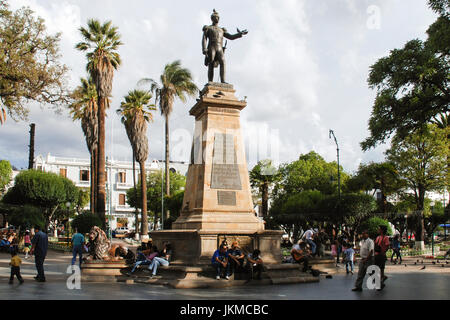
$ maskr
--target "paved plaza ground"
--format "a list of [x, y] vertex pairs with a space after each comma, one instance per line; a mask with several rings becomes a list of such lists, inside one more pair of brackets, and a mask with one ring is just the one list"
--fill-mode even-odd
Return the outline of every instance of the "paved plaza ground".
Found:
[[417, 259], [407, 258], [402, 265], [391, 265], [388, 261], [386, 272], [389, 278], [386, 282], [386, 288], [382, 291], [365, 290], [361, 292], [351, 292], [357, 274], [345, 274], [345, 268], [341, 265], [332, 279], [327, 279], [322, 275], [319, 283], [261, 286], [237, 287], [218, 289], [176, 289], [145, 284], [105, 283], [82, 283], [80, 290], [69, 290], [66, 285], [66, 280], [69, 275], [65, 273], [71, 259], [71, 254], [49, 251], [49, 255], [45, 262], [47, 283], [37, 283], [32, 279], [36, 272], [34, 266], [34, 258], [23, 260], [22, 273], [25, 280], [24, 285], [19, 285], [16, 278], [14, 285], [8, 285], [9, 269], [9, 255], [0, 253], [0, 299], [6, 300], [13, 299], [89, 299], [113, 299], [117, 300], [148, 299], [154, 300], [163, 299], [177, 300], [188, 299], [208, 299], [259, 300], [263, 299], [284, 300], [325, 299], [350, 300], [369, 299], [385, 300], [400, 299], [450, 299], [450, 262], [442, 267], [442, 263], [433, 265], [430, 260], [424, 260], [425, 270], [420, 270], [423, 266], [420, 259], [418, 264], [414, 265]]

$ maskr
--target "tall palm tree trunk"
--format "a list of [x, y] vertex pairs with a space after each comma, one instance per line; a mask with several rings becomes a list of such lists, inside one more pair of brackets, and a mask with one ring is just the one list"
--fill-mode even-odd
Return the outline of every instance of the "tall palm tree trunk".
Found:
[[142, 230], [141, 234], [144, 236], [148, 235], [148, 227], [147, 206], [147, 193], [146, 178], [145, 165], [145, 161], [141, 161], [139, 162], [141, 174], [141, 182], [142, 204], [142, 208], [141, 212], [142, 220]]
[[268, 202], [269, 190], [268, 182], [264, 182], [262, 188], [262, 213], [263, 217], [267, 217], [268, 213]]
[[[135, 152], [133, 147], [133, 164], [132, 162], [133, 169], [132, 167], [133, 173], [133, 189], [135, 193], [135, 198], [137, 192], [136, 187], [135, 162]], [[139, 215], [137, 205], [135, 208], [135, 233], [136, 235], [139, 234]]]
[[105, 185], [106, 171], [105, 164], [106, 166], [105, 155], [105, 128], [106, 106], [106, 98], [102, 97], [99, 97], [98, 110], [98, 149], [97, 186], [97, 212], [102, 222], [102, 229], [106, 228], [105, 212], [106, 202], [106, 192]]
[[[166, 113], [165, 118], [165, 169], [165, 189], [166, 196], [170, 196], [170, 174], [169, 170], [170, 160], [170, 149], [169, 142], [170, 138], [169, 133], [169, 117]], [[168, 209], [166, 212], [166, 218], [170, 218], [170, 212]], [[163, 217], [160, 218], [163, 219]]]
[[[97, 180], [98, 182], [98, 151], [96, 147], [94, 151], [93, 150], [94, 156], [93, 172], [94, 174], [93, 181], [94, 189], [94, 193], [93, 195], [94, 199], [93, 198], [94, 213], [95, 213], [97, 209], [98, 197]], [[97, 141], [97, 145], [98, 147], [98, 143]]]
[[94, 184], [95, 176], [94, 170], [95, 163], [95, 159], [94, 150], [91, 150], [90, 169], [90, 211], [93, 215], [95, 212], [95, 205], [94, 201], [95, 193], [95, 182]]

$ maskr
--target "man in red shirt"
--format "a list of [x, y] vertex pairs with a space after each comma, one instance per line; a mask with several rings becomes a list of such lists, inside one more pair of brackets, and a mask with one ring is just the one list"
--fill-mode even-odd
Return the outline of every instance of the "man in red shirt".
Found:
[[389, 237], [387, 236], [386, 235], [387, 231], [387, 227], [384, 225], [380, 225], [378, 230], [379, 234], [375, 241], [374, 248], [375, 246], [374, 252], [375, 250], [375, 265], [376, 265], [380, 268], [381, 272], [381, 282], [382, 282], [380, 290], [384, 288], [384, 281], [388, 278], [384, 275], [385, 263], [387, 259], [386, 255], [386, 251], [389, 249], [390, 245]]

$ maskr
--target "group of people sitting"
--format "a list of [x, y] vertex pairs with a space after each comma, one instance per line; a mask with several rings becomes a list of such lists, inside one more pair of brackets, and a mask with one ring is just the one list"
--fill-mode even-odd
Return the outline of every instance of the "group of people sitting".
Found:
[[246, 256], [239, 247], [238, 242], [234, 241], [229, 249], [227, 242], [223, 241], [219, 248], [214, 253], [211, 260], [211, 265], [216, 271], [216, 279], [219, 280], [223, 277], [228, 280], [237, 271], [243, 271], [248, 273], [249, 280], [255, 279], [260, 280], [263, 269], [263, 262], [260, 250], [256, 249], [251, 253]]
[[159, 266], [168, 266], [170, 263], [172, 252], [171, 244], [168, 242], [165, 243], [162, 250], [159, 251], [156, 245], [154, 245], [150, 239], [148, 242], [142, 242], [141, 246], [137, 250], [136, 261], [133, 266], [129, 275], [133, 274], [139, 266], [149, 266], [145, 270], [151, 273], [151, 277], [157, 276], [157, 271]]
[[17, 252], [18, 252], [19, 240], [17, 233], [10, 231], [5, 233], [0, 236], [1, 240], [0, 241], [0, 252], [5, 252], [9, 253], [13, 251], [13, 250]]
[[246, 256], [239, 247], [238, 241], [234, 241], [229, 249], [226, 239], [214, 253], [211, 259], [211, 265], [216, 271], [216, 278], [218, 281], [222, 277], [228, 280], [237, 271], [248, 272], [248, 280], [252, 280], [254, 279], [261, 280], [261, 274], [264, 269], [263, 262], [261, 256], [261, 252], [258, 248], [254, 250]]

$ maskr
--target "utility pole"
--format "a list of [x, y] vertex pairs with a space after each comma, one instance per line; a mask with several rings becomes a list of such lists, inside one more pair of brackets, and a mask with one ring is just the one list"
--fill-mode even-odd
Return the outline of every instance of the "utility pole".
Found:
[[35, 138], [35, 125], [36, 124], [32, 123], [30, 125], [30, 132], [29, 130], [30, 135], [29, 154], [29, 159], [28, 170], [33, 169], [34, 160], [34, 156]]

